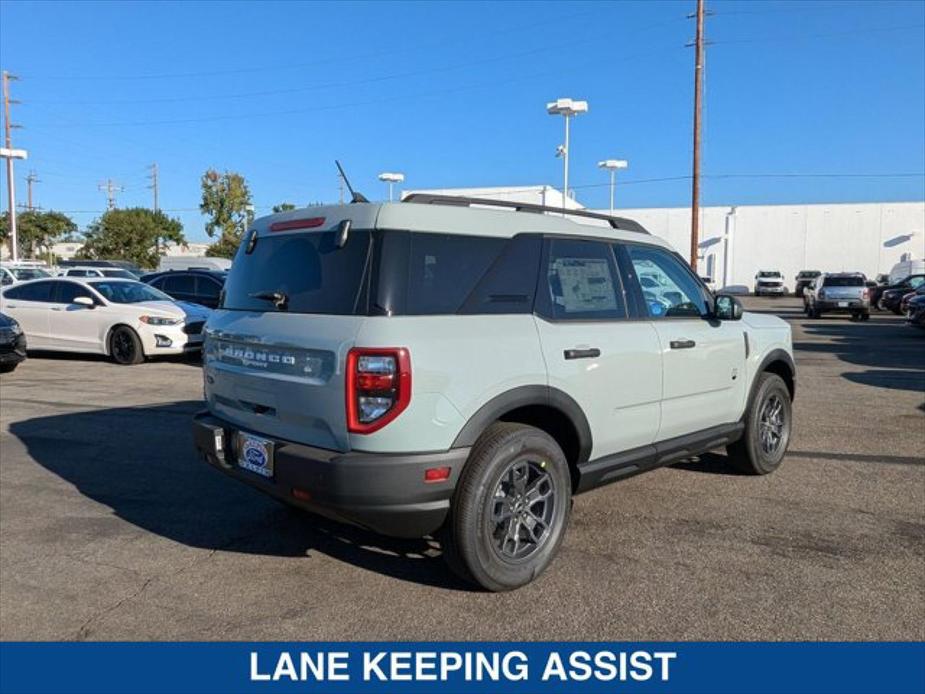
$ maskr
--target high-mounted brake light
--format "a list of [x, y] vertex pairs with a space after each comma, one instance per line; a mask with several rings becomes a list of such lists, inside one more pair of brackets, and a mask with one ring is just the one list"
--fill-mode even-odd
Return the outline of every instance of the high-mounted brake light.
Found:
[[296, 219], [271, 223], [269, 228], [271, 232], [287, 231], [300, 229], [315, 228], [322, 226], [325, 222], [325, 217], [308, 218]]
[[346, 377], [346, 407], [348, 431], [352, 433], [367, 434], [378, 430], [392, 421], [408, 406], [411, 396], [411, 368], [409, 351], [404, 348], [353, 348], [347, 354]]

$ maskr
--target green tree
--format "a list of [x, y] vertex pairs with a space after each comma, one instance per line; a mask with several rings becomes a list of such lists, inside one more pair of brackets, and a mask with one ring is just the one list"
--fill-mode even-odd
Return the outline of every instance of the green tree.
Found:
[[[52, 245], [63, 237], [76, 232], [77, 226], [68, 216], [62, 213], [53, 211], [39, 211], [33, 210], [17, 214], [17, 238], [20, 251], [23, 257], [30, 258], [49, 253]], [[0, 220], [0, 240], [7, 241], [9, 234], [9, 214], [4, 214]]]
[[292, 210], [296, 209], [296, 205], [286, 202], [284, 202], [277, 205], [274, 205], [272, 209], [272, 213], [278, 213]]
[[208, 255], [229, 258], [233, 256], [247, 227], [253, 219], [253, 208], [251, 204], [251, 195], [244, 177], [237, 173], [226, 171], [221, 174], [212, 168], [203, 173], [201, 181], [202, 198], [200, 206], [201, 214], [210, 216], [204, 227], [209, 237], [218, 239], [208, 250]]
[[156, 247], [158, 240], [165, 240], [180, 244], [185, 243], [182, 226], [179, 220], [168, 216], [162, 212], [144, 208], [110, 209], [87, 228], [85, 243], [75, 257], [89, 259], [121, 259], [133, 262], [141, 267], [157, 267], [159, 257]]

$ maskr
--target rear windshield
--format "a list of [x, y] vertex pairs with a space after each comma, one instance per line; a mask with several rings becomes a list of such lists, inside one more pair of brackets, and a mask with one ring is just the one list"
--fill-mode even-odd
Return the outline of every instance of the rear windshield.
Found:
[[[290, 312], [350, 315], [360, 312], [363, 279], [367, 274], [371, 235], [369, 231], [352, 231], [345, 247], [337, 248], [335, 244], [335, 232], [289, 234], [259, 237], [250, 254], [243, 245], [237, 255], [225, 286], [224, 309], [264, 311], [286, 310]], [[274, 294], [286, 301], [278, 302], [272, 298]]]
[[824, 286], [831, 287], [846, 287], [865, 286], [865, 282], [863, 278], [859, 276], [852, 276], [848, 277], [826, 277], [824, 281]]

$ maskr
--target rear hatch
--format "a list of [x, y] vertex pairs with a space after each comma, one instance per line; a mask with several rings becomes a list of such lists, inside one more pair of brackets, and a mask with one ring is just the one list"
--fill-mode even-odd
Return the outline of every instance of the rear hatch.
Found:
[[859, 276], [840, 277], [834, 276], [825, 278], [823, 284], [824, 299], [828, 301], [849, 300], [853, 300], [857, 301], [866, 298], [866, 285], [864, 279]]
[[210, 411], [241, 429], [268, 436], [333, 450], [348, 450], [345, 398], [344, 362], [367, 312], [364, 293], [368, 283], [371, 236], [370, 231], [352, 231], [346, 245], [338, 249], [332, 224], [325, 224], [325, 230], [291, 230], [292, 223], [281, 233], [266, 229], [245, 240], [235, 259], [224, 289], [221, 308], [213, 312], [206, 327], [205, 392]]

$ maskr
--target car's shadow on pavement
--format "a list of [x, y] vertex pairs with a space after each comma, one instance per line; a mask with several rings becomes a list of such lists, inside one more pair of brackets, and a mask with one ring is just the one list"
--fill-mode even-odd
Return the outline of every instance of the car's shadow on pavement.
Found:
[[201, 401], [182, 401], [142, 407], [122, 407], [39, 417], [10, 424], [10, 432], [25, 445], [31, 458], [75, 487], [81, 494], [110, 508], [120, 519], [184, 545], [212, 550], [287, 557], [306, 557], [306, 579], [311, 579], [311, 557], [315, 552], [399, 579], [456, 590], [471, 590], [444, 566], [437, 543], [431, 539], [409, 540], [392, 539], [292, 509], [208, 467], [194, 452], [190, 423], [192, 414], [203, 408]]
[[[46, 360], [62, 362], [87, 362], [115, 364], [110, 357], [99, 354], [63, 352], [56, 351], [34, 350], [30, 349], [26, 352], [30, 360]], [[201, 354], [197, 352], [157, 357], [155, 361], [149, 360], [142, 364], [123, 368], [138, 368], [148, 364], [164, 362], [182, 364], [201, 368]]]

